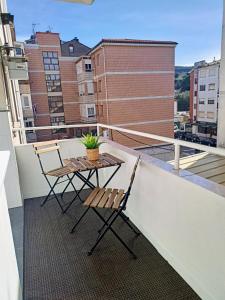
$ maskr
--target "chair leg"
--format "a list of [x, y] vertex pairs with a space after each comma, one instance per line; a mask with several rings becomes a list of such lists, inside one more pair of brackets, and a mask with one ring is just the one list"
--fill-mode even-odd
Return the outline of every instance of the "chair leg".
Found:
[[71, 230], [70, 233], [73, 233], [76, 227], [81, 221], [88, 211], [90, 207], [88, 207], [84, 212], [79, 219], [75, 224]]
[[[86, 180], [79, 191], [80, 192], [77, 192], [75, 196], [64, 210], [63, 213], [66, 213], [71, 206], [75, 201], [78, 196], [81, 192], [91, 177], [92, 177], [93, 173], [93, 172], [90, 171], [88, 177], [87, 176]], [[80, 201], [83, 202], [81, 198], [80, 199], [80, 195], [79, 197]]]
[[42, 202], [41, 205], [41, 207], [43, 207], [49, 198], [51, 194], [54, 190], [54, 189], [58, 182], [60, 178], [61, 177], [58, 177], [52, 187], [50, 183], [50, 182], [46, 176], [45, 175], [46, 181], [47, 181], [49, 186], [50, 186], [50, 190], [48, 194]]
[[109, 221], [116, 211], [114, 209], [113, 211], [110, 215], [105, 221], [106, 223], [104, 223], [100, 229], [98, 231], [99, 235], [105, 227], [107, 225], [105, 224], [109, 222]]
[[107, 232], [109, 230], [113, 231], [112, 232], [126, 249], [128, 250], [131, 255], [132, 253], [133, 258], [136, 259], [137, 257], [134, 253], [128, 246], [121, 238], [112, 227], [112, 225], [116, 219], [119, 215], [121, 211], [118, 211], [116, 215], [111, 221], [110, 223], [106, 223], [105, 219], [101, 216], [101, 214], [97, 212], [97, 210], [93, 208], [93, 209], [95, 212], [99, 217], [105, 224], [106, 225], [106, 229], [103, 232], [97, 239], [95, 243], [91, 249], [88, 253], [88, 255], [92, 255], [92, 254], [96, 247], [102, 239]]
[[123, 214], [122, 213], [118, 215], [123, 219], [123, 220], [130, 228], [138, 237], [141, 233], [134, 228], [129, 222], [129, 218], [128, 218]]

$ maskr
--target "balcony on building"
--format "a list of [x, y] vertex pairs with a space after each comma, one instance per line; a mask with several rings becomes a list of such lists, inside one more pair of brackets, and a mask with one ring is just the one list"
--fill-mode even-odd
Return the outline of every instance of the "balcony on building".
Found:
[[[40, 202], [48, 192], [48, 187], [42, 174], [32, 144], [15, 145], [14, 149], [18, 167], [18, 175], [9, 170], [4, 182], [6, 192], [2, 189], [1, 199], [7, 199], [9, 207], [16, 207], [17, 190], [10, 190], [16, 180], [15, 176], [19, 176], [19, 182], [24, 201], [24, 225], [22, 218], [18, 219], [17, 208], [10, 209], [16, 250], [21, 279], [24, 283], [24, 299], [175, 299], [223, 299], [225, 292], [224, 280], [225, 270], [225, 241], [224, 237], [225, 221], [224, 150], [171, 139], [175, 146], [175, 160], [168, 162], [127, 147], [109, 139], [104, 139], [105, 143], [101, 146], [101, 152], [107, 152], [125, 161], [118, 173], [110, 184], [111, 187], [126, 188], [137, 156], [141, 154], [141, 159], [126, 212], [133, 224], [141, 231], [142, 235], [135, 239], [127, 227], [118, 221], [115, 227], [127, 240], [138, 256], [138, 260], [133, 260], [110, 233], [91, 256], [86, 256], [89, 247], [96, 237], [95, 233], [100, 224], [94, 214], [90, 213], [73, 236], [68, 231], [83, 210], [82, 205], [76, 203], [67, 214], [62, 215], [55, 200], [48, 201], [44, 207], [40, 207]], [[85, 156], [85, 149], [78, 138], [59, 141], [60, 148], [63, 158]], [[184, 143], [187, 146], [200, 149], [201, 153], [180, 159], [177, 154], [177, 147]], [[57, 156], [47, 153], [44, 162], [46, 170], [57, 167]], [[215, 179], [206, 176], [207, 164], [212, 173], [218, 167], [221, 172], [219, 181], [217, 174]], [[105, 169], [99, 174], [102, 182], [110, 175], [110, 170]], [[19, 227], [24, 228], [24, 245], [19, 238]], [[109, 126], [98, 124], [98, 128], [115, 130]], [[64, 205], [70, 199], [72, 191], [67, 192]], [[148, 136], [152, 139], [153, 135], [140, 132], [140, 136]], [[82, 184], [76, 179], [74, 182], [79, 189]], [[83, 200], [88, 195], [89, 189], [82, 194]], [[116, 128], [125, 134], [128, 129]], [[169, 138], [156, 137], [163, 142]], [[0, 161], [5, 159], [1, 152]]]

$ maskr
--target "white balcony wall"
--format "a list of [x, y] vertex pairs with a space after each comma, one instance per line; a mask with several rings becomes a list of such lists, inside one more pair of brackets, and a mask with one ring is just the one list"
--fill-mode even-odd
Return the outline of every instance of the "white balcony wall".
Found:
[[11, 227], [9, 215], [8, 210], [7, 198], [5, 188], [5, 181], [6, 173], [8, 165], [10, 152], [2, 151], [0, 154], [0, 160], [1, 164], [0, 173], [0, 254], [1, 252], [0, 259], [0, 299], [15, 300], [23, 299], [22, 298], [19, 276], [14, 245]]
[[[225, 279], [225, 241], [224, 237], [225, 227], [225, 199], [217, 194], [213, 193], [194, 183], [178, 176], [167, 163], [161, 162], [146, 155], [142, 155], [142, 160], [137, 171], [132, 193], [128, 203], [127, 214], [133, 222], [162, 255], [197, 293], [203, 300], [224, 300], [225, 290], [224, 277]], [[136, 158], [131, 154], [136, 152], [132, 150], [126, 151], [127, 147], [121, 147], [122, 150], [108, 144], [104, 144], [101, 149], [123, 159], [126, 162], [119, 173], [110, 184], [111, 187], [127, 188], [129, 180]], [[105, 168], [105, 176], [109, 171]]]
[[[146, 155], [142, 153], [142, 159], [138, 168], [132, 192], [126, 212], [134, 223], [161, 254], [204, 300], [224, 300], [225, 290], [224, 280], [225, 276], [225, 241], [224, 237], [225, 227], [225, 198], [214, 192], [210, 191], [188, 177], [183, 178], [168, 164]], [[48, 193], [48, 187], [41, 173], [38, 162], [31, 145], [16, 146], [16, 153], [17, 157], [22, 191], [25, 198], [41, 196]], [[101, 151], [110, 153], [124, 160], [125, 162], [109, 186], [127, 189], [129, 180], [138, 152], [111, 142], [101, 145]], [[74, 157], [86, 154], [85, 150], [77, 139], [60, 141], [63, 157]], [[56, 166], [56, 157], [50, 154], [46, 158], [46, 165], [49, 169]], [[104, 169], [100, 181], [105, 179], [111, 174], [112, 170]]]
[[[49, 187], [44, 177], [41, 173], [41, 170], [37, 156], [35, 155], [33, 146], [30, 144], [25, 145], [19, 145], [15, 147], [18, 165], [21, 188], [24, 199], [43, 196], [49, 192]], [[59, 143], [60, 147], [60, 151], [62, 158], [69, 158], [81, 156], [85, 155], [86, 151], [80, 140], [75, 138], [76, 139], [62, 140]], [[60, 167], [60, 162], [58, 158], [57, 151], [40, 155], [42, 160], [44, 168], [46, 171]], [[76, 187], [81, 187], [82, 183], [79, 178], [75, 178], [73, 183], [76, 183]], [[58, 185], [55, 190], [58, 192], [62, 191], [65, 185], [63, 182], [62, 184]], [[55, 178], [51, 179], [49, 176], [50, 181], [54, 182]], [[71, 191], [71, 186], [69, 187], [67, 191]], [[93, 177], [93, 182], [95, 182], [95, 177]], [[101, 170], [99, 175], [101, 179]]]

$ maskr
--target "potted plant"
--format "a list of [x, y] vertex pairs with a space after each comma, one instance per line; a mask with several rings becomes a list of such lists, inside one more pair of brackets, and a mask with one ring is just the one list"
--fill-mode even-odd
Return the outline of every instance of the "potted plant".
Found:
[[86, 147], [87, 155], [88, 159], [92, 161], [98, 160], [99, 158], [99, 147], [102, 143], [103, 142], [99, 142], [99, 136], [94, 136], [91, 134], [85, 134], [87, 135], [83, 135], [83, 139], [81, 140], [82, 144]]

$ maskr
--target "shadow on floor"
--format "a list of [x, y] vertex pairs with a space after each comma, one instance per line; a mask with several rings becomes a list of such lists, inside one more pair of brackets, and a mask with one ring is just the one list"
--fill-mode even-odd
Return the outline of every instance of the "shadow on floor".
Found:
[[[77, 202], [71, 208], [66, 215], [62, 214], [55, 200], [48, 201], [44, 207], [40, 207], [41, 198], [25, 199], [25, 228], [24, 295], [24, 299], [47, 300], [83, 300], [96, 299], [101, 300], [122, 299], [179, 300], [183, 299], [194, 300], [200, 299], [188, 285], [160, 255], [152, 245], [142, 235], [135, 239], [133, 232], [119, 218], [114, 227], [120, 234], [133, 248], [138, 257], [137, 261], [132, 259], [129, 254], [114, 236], [108, 232], [91, 257], [86, 255], [96, 238], [97, 229], [102, 225], [94, 213], [90, 211], [73, 234], [69, 233], [72, 226], [83, 210], [82, 206]], [[71, 196], [68, 192], [67, 197]]]

